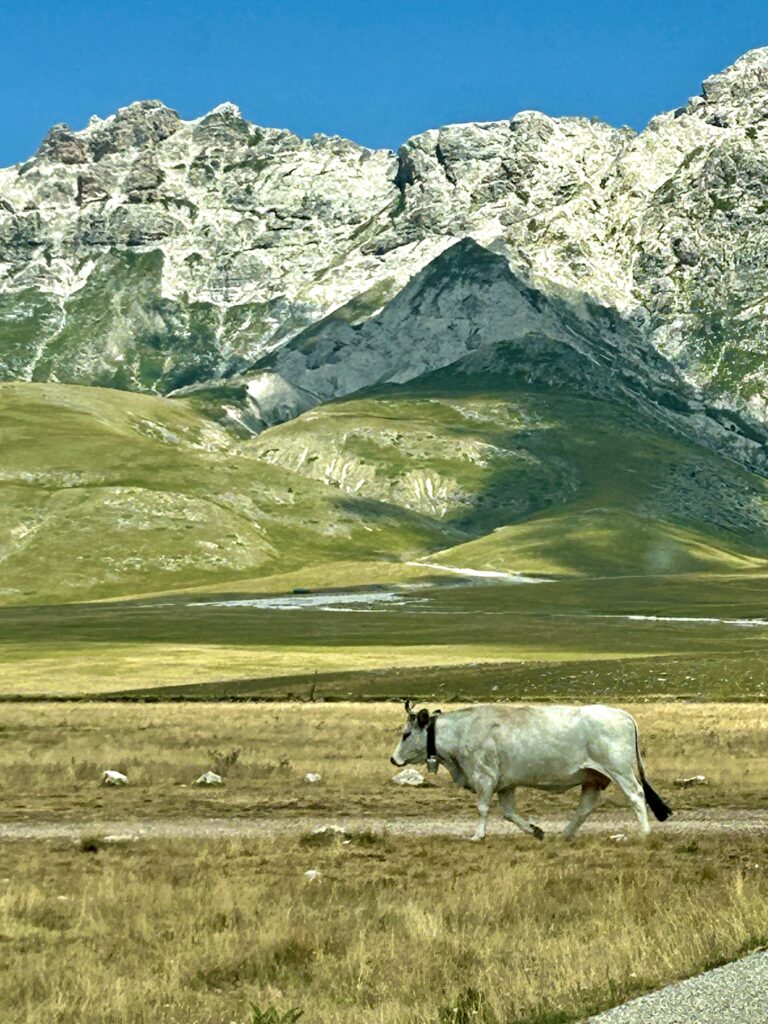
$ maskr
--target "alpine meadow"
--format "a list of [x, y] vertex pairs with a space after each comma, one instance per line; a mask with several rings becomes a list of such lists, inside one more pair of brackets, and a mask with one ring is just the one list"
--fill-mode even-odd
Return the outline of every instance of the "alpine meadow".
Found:
[[[758, 951], [750, 1007], [718, 1024], [768, 1024], [768, 596], [768, 47], [753, 50], [704, 82], [700, 94], [637, 131], [592, 119], [524, 111], [506, 120], [447, 125], [412, 136], [396, 151], [250, 123], [230, 101], [191, 121], [158, 100], [140, 100], [76, 129], [55, 123], [31, 158], [0, 171], [0, 1023], [21, 1024], [578, 1024], [642, 995]], [[469, 844], [504, 713], [511, 737], [537, 726], [536, 751], [565, 747], [557, 706], [609, 705], [625, 737], [641, 807], [636, 820], [609, 755], [605, 709], [569, 712], [590, 755], [556, 779], [539, 767], [494, 775], [488, 839]], [[477, 713], [493, 724], [470, 751], [448, 749], [450, 725]], [[690, 1008], [614, 1020], [705, 1024]], [[577, 806], [579, 784], [587, 822], [570, 843], [561, 835]], [[655, 815], [643, 836], [644, 796]]]

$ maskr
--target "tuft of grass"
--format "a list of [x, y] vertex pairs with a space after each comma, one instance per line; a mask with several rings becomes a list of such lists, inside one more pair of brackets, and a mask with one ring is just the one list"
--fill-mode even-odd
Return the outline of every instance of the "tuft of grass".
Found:
[[377, 831], [369, 829], [364, 829], [353, 833], [350, 838], [353, 843], [361, 847], [368, 848], [378, 848], [387, 845], [388, 841], [388, 837]]
[[238, 762], [240, 755], [240, 748], [233, 748], [227, 752], [212, 750], [208, 750], [208, 757], [211, 764], [211, 769], [217, 774], [226, 777]]
[[327, 831], [315, 831], [303, 833], [299, 838], [299, 844], [303, 847], [313, 848], [330, 846], [344, 839], [348, 838], [345, 832]]
[[485, 996], [475, 988], [469, 987], [460, 993], [456, 1000], [438, 1009], [437, 1024], [499, 1024], [498, 1018], [489, 1006]]
[[303, 1011], [296, 1008], [280, 1011], [271, 1006], [266, 1009], [261, 1008], [255, 1004], [251, 1004], [251, 1015], [249, 1019], [245, 1024], [295, 1024], [304, 1016]]
[[95, 854], [106, 848], [106, 844], [101, 836], [93, 834], [84, 835], [80, 838], [78, 846], [80, 852], [91, 854]]

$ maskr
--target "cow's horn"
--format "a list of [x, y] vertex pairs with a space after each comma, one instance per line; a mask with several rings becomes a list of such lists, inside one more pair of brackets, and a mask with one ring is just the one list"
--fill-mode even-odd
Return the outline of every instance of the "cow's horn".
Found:
[[410, 698], [406, 698], [404, 702], [405, 710], [407, 714], [411, 714], [412, 702]]

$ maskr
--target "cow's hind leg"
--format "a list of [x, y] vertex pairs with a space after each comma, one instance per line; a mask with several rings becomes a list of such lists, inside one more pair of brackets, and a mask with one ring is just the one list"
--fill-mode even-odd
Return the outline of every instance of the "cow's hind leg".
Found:
[[581, 826], [594, 809], [600, 797], [601, 787], [592, 782], [582, 785], [580, 801], [572, 818], [566, 827], [563, 834], [566, 840], [570, 840]]
[[650, 831], [645, 798], [642, 787], [635, 776], [634, 772], [630, 772], [619, 774], [611, 773], [611, 778], [626, 796], [637, 818], [641, 834], [647, 835]]
[[475, 789], [477, 796], [477, 806], [480, 817], [480, 821], [476, 830], [472, 837], [472, 841], [477, 842], [481, 841], [485, 838], [489, 811], [494, 789], [494, 782], [491, 780], [483, 780], [475, 784]]
[[517, 813], [515, 807], [515, 788], [509, 788], [499, 793], [499, 801], [502, 812], [505, 819], [514, 823], [524, 832], [531, 835], [540, 840], [544, 838], [544, 834], [543, 830]]

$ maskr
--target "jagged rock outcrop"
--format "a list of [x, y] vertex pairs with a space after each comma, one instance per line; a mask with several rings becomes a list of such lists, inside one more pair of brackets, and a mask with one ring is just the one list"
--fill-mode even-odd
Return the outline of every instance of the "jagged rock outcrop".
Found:
[[218, 406], [255, 433], [295, 417], [318, 405], [377, 387], [424, 379], [440, 368], [450, 368], [454, 375], [486, 379], [485, 388], [499, 380], [518, 386], [565, 392], [627, 405], [679, 432], [760, 472], [768, 472], [768, 433], [759, 426], [751, 426], [738, 414], [707, 402], [676, 366], [650, 343], [643, 330], [617, 311], [569, 293], [549, 294], [531, 287], [512, 270], [504, 257], [467, 238], [446, 250], [416, 276], [381, 312], [354, 326], [342, 315], [332, 315], [304, 331], [241, 375], [220, 385], [189, 389], [185, 394], [205, 397], [211, 412]]
[[[396, 153], [370, 150], [339, 138], [298, 139], [293, 133], [250, 125], [230, 103], [191, 123], [156, 101], [136, 103], [78, 132], [57, 124], [31, 160], [0, 172], [0, 375], [6, 379], [67, 381], [165, 393], [203, 382], [229, 380], [288, 344], [284, 358], [295, 363], [299, 335], [332, 317], [336, 337], [346, 336], [344, 373], [355, 377], [357, 344], [382, 331], [369, 320], [445, 250], [466, 237], [504, 256], [519, 280], [545, 294], [614, 310], [673, 365], [705, 404], [728, 408], [759, 428], [768, 421], [766, 366], [768, 261], [764, 222], [768, 199], [768, 49], [753, 51], [704, 83], [703, 92], [682, 108], [654, 119], [641, 134], [581, 118], [556, 119], [528, 111], [501, 122], [448, 126], [415, 136]], [[409, 340], [408, 360], [429, 370], [445, 364], [456, 324], [442, 335]], [[305, 408], [306, 367], [299, 367], [301, 381], [282, 371], [272, 381], [285, 410]], [[402, 379], [402, 352], [365, 348], [365, 359], [381, 366], [376, 379]], [[316, 365], [311, 380], [329, 379], [336, 371]]]

